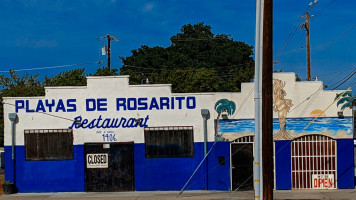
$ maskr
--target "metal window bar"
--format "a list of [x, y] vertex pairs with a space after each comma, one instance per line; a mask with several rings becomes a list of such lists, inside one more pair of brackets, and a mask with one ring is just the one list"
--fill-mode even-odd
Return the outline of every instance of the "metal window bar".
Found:
[[312, 178], [313, 174], [324, 174], [322, 175], [330, 174], [334, 174], [334, 184], [332, 188], [337, 188], [336, 171], [336, 141], [326, 136], [316, 135], [307, 135], [298, 138], [292, 141], [292, 185], [293, 189], [312, 189], [313, 187]]
[[238, 138], [231, 142], [234, 143], [254, 143], [254, 136], [252, 135], [250, 136], [246, 136]]

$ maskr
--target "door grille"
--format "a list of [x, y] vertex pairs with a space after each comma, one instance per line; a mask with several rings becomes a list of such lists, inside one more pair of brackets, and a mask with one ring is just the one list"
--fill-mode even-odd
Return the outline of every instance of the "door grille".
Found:
[[313, 175], [320, 175], [327, 176], [331, 174], [334, 178], [334, 183], [330, 188], [336, 188], [336, 168], [337, 170], [336, 161], [336, 141], [326, 136], [318, 135], [306, 135], [298, 138], [292, 141], [291, 150], [292, 156], [292, 189], [312, 189], [314, 184], [313, 179]]

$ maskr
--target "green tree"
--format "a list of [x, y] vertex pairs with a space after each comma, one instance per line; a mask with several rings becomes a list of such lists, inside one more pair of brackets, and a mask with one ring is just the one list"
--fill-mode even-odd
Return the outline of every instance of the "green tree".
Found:
[[[86, 79], [85, 68], [66, 71], [60, 72], [59, 74], [52, 77], [46, 76], [44, 79], [43, 83], [38, 79], [39, 75], [31, 75], [27, 74], [20, 76], [13, 70], [8, 71], [10, 76], [0, 75], [0, 87], [2, 88], [0, 94], [0, 98], [5, 97], [18, 97], [41, 96], [45, 96], [44, 86], [86, 86]], [[118, 69], [99, 68], [95, 73], [89, 75], [96, 76], [106, 76], [117, 75]], [[4, 126], [4, 122], [2, 119], [0, 122], [0, 146], [3, 146]], [[0, 116], [3, 120], [3, 104], [0, 104]]]
[[45, 86], [85, 86], [86, 84], [86, 74], [84, 73], [85, 69], [86, 68], [81, 68], [83, 69], [75, 69], [73, 70], [60, 72], [59, 74], [53, 77], [50, 77], [46, 76], [44, 81], [43, 84]]
[[[0, 87], [2, 88], [0, 93], [0, 97], [15, 97], [36, 96], [43, 96], [45, 92], [42, 84], [38, 79], [39, 75], [31, 75], [27, 74], [20, 76], [15, 72], [15, 71], [11, 70], [9, 72], [10, 76], [8, 77], [4, 75], [0, 75]], [[4, 146], [4, 120], [3, 105], [1, 102], [0, 107], [0, 118], [1, 116], [0, 125], [0, 146]]]
[[98, 68], [96, 72], [97, 73], [91, 74], [89, 75], [93, 76], [113, 76], [118, 75], [118, 69], [114, 68], [110, 68], [110, 69], [107, 67], [103, 67], [105, 68]]
[[240, 91], [241, 82], [249, 82], [254, 74], [253, 47], [243, 42], [236, 41], [228, 35], [222, 34], [215, 34], [211, 32], [211, 27], [202, 23], [193, 25], [189, 24], [183, 26], [180, 33], [170, 37], [171, 45], [165, 48], [157, 46], [151, 47], [144, 45], [137, 49], [131, 51], [132, 55], [128, 57], [120, 57], [124, 64], [121, 69], [120, 75], [130, 75], [130, 84], [141, 84], [147, 77], [150, 83], [171, 83], [173, 92], [233, 92]]

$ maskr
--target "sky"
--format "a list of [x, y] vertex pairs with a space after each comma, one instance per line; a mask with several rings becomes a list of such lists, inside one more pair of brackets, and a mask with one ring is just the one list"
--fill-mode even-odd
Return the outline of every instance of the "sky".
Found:
[[[138, 0], [6, 0], [0, 0], [0, 74], [8, 75], [8, 70], [33, 69], [28, 71], [19, 71], [18, 73], [40, 74], [40, 78], [55, 75], [62, 71], [85, 67], [87, 74], [94, 73], [101, 65], [97, 65], [98, 61], [106, 61], [106, 57], [101, 55], [100, 49], [106, 42], [102, 37], [108, 34], [115, 36], [119, 41], [112, 42], [112, 67], [119, 68], [123, 65], [119, 57], [126, 57], [131, 55], [131, 50], [138, 48], [142, 45], [166, 47], [170, 45], [170, 37], [180, 32], [181, 27], [186, 24], [194, 24], [202, 22], [212, 27], [212, 32], [216, 34], [228, 34], [236, 41], [243, 41], [252, 46], [255, 44], [255, 32], [256, 0], [168, 0], [164, 1]], [[356, 70], [356, 0], [320, 0], [310, 8], [310, 16], [311, 74], [313, 79], [317, 77], [332, 89], [341, 83]], [[297, 73], [304, 81], [307, 75], [306, 69], [305, 30], [299, 27], [305, 22], [304, 14], [311, 0], [288, 1], [284, 0], [273, 0], [273, 40], [274, 70]], [[353, 90], [356, 91], [356, 74], [337, 89], [345, 89], [353, 84]]]

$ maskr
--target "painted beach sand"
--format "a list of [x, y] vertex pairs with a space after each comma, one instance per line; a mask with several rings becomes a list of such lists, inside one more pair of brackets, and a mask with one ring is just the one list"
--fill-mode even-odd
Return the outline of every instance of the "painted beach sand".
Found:
[[[286, 124], [286, 128], [288, 133], [294, 138], [310, 134], [316, 134], [325, 135], [334, 138], [353, 138], [352, 127], [352, 117], [346, 117], [342, 119], [331, 117], [325, 117], [316, 119], [309, 127], [305, 128], [314, 118], [288, 118]], [[231, 119], [227, 120], [219, 120], [218, 131], [222, 136], [230, 141], [234, 140], [241, 137], [250, 135], [254, 135], [254, 125], [255, 127], [254, 119]], [[277, 134], [280, 129], [278, 119], [273, 119], [273, 135]], [[215, 121], [215, 127], [216, 125], [216, 119]]]

